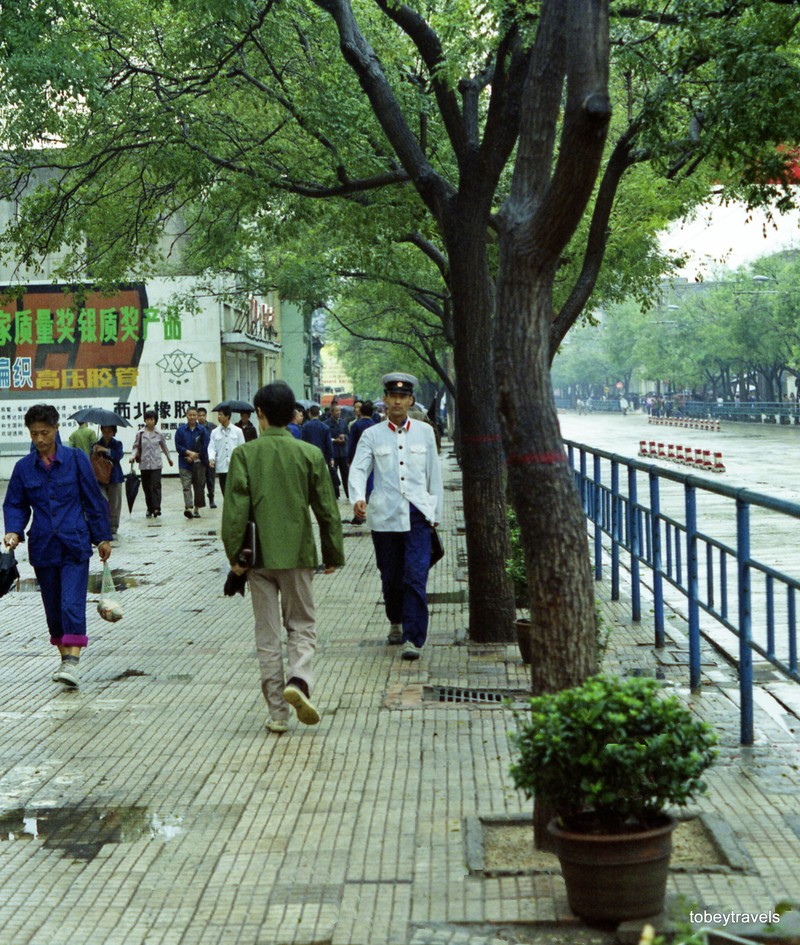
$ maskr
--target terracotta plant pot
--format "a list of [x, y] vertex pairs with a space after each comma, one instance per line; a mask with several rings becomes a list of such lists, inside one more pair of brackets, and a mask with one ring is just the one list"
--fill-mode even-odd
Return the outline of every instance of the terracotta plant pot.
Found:
[[518, 619], [515, 624], [516, 635], [517, 641], [524, 664], [530, 664], [532, 659], [531, 622], [529, 619]]
[[655, 916], [663, 911], [672, 845], [670, 836], [678, 823], [674, 818], [663, 814], [663, 824], [642, 832], [604, 835], [571, 832], [558, 827], [554, 819], [548, 826], [548, 831], [554, 839], [567, 891], [569, 906], [574, 914], [588, 921], [617, 922]]

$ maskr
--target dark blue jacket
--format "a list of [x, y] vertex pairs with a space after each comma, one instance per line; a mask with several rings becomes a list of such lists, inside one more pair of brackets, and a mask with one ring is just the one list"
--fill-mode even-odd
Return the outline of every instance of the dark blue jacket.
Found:
[[191, 470], [193, 464], [185, 459], [185, 454], [188, 450], [200, 453], [200, 460], [205, 466], [209, 463], [207, 450], [210, 439], [210, 434], [206, 428], [198, 424], [192, 431], [186, 422], [176, 430], [174, 439], [175, 447], [179, 455], [179, 468], [185, 470]]
[[331, 433], [332, 440], [340, 435], [344, 434], [345, 438], [345, 443], [340, 443], [332, 442], [334, 456], [338, 459], [346, 459], [348, 454], [349, 424], [344, 418], [340, 416], [339, 420], [335, 422], [332, 418], [325, 422]]
[[357, 420], [349, 427], [348, 450], [347, 454], [348, 462], [351, 463], [355, 454], [358, 441], [365, 430], [370, 428], [374, 425], [374, 421], [373, 417], [362, 417]]
[[120, 441], [113, 437], [108, 444], [104, 442], [101, 436], [96, 445], [105, 446], [109, 452], [99, 454], [112, 461], [111, 483], [122, 483], [125, 478], [121, 463], [124, 453], [123, 445]]
[[6, 533], [14, 532], [23, 540], [25, 528], [33, 512], [33, 521], [28, 535], [30, 564], [35, 567], [58, 566], [66, 561], [85, 561], [92, 556], [92, 545], [112, 540], [109, 505], [98, 484], [88, 457], [83, 451], [59, 444], [50, 471], [46, 469], [37, 453], [30, 453], [16, 463], [9, 481], [3, 507]]
[[301, 431], [301, 439], [316, 446], [322, 451], [326, 461], [330, 465], [333, 458], [333, 445], [330, 431], [327, 425], [321, 419], [316, 418], [306, 421], [303, 425]]

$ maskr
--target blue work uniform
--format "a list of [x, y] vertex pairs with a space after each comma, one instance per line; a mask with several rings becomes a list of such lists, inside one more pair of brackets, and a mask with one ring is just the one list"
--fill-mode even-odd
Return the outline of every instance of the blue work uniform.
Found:
[[308, 420], [304, 423], [301, 429], [301, 437], [303, 441], [310, 443], [318, 447], [322, 451], [326, 464], [330, 465], [333, 459], [333, 444], [330, 430], [326, 424], [318, 418]]
[[52, 465], [47, 469], [38, 453], [30, 453], [17, 462], [10, 478], [3, 506], [6, 533], [12, 532], [24, 539], [24, 532], [32, 513], [33, 521], [27, 536], [29, 544], [29, 559], [39, 583], [52, 644], [83, 647], [87, 645], [86, 620], [89, 562], [92, 555], [92, 545], [111, 540], [109, 505], [98, 484], [88, 457], [83, 451], [58, 444]]

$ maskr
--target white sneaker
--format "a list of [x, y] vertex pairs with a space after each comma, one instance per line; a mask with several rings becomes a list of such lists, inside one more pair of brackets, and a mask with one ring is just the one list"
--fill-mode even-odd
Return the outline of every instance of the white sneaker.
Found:
[[410, 641], [407, 641], [403, 646], [401, 653], [401, 659], [409, 661], [418, 660], [420, 657], [422, 652], [422, 648], [417, 646]]
[[62, 683], [71, 688], [78, 688], [79, 684], [78, 664], [65, 661], [62, 661], [61, 667], [52, 677], [53, 681]]
[[266, 722], [266, 729], [271, 732], [280, 734], [288, 731], [288, 723], [283, 720], [277, 720], [271, 719]]
[[402, 638], [403, 634], [402, 625], [398, 624], [392, 624], [388, 635], [387, 642], [390, 645], [398, 645], [402, 643]]
[[309, 725], [315, 725], [319, 723], [320, 719], [320, 715], [307, 696], [302, 692], [300, 688], [289, 682], [283, 692], [283, 697], [296, 711], [298, 719], [302, 724]]

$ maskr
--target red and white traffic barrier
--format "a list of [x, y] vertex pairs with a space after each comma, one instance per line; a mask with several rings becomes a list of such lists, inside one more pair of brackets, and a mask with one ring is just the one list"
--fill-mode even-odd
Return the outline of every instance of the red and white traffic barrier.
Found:
[[712, 450], [669, 443], [666, 448], [663, 442], [640, 440], [638, 455], [644, 457], [682, 464], [694, 469], [707, 472], [722, 473], [727, 470], [722, 460], [722, 451], [714, 451], [712, 460]]
[[711, 432], [719, 432], [721, 428], [721, 422], [717, 419], [704, 419], [692, 417], [673, 417], [671, 418], [648, 416], [648, 423], [658, 425], [664, 425], [704, 430]]

